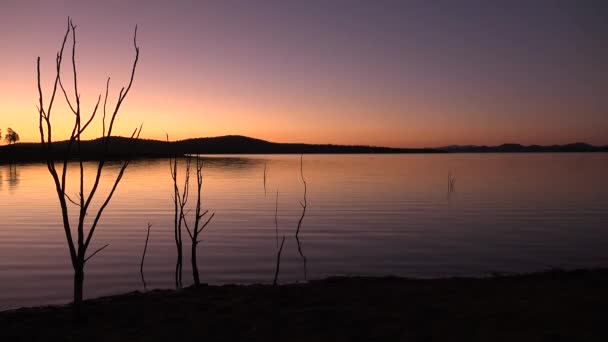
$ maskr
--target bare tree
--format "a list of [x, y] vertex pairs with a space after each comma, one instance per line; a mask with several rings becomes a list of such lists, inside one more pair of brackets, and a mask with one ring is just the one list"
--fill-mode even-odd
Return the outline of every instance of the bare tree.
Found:
[[278, 283], [278, 277], [280, 269], [280, 264], [282, 252], [285, 240], [285, 236], [283, 236], [279, 246], [278, 227], [278, 200], [279, 194], [278, 189], [276, 193], [275, 206], [275, 232], [277, 248], [277, 253], [275, 267], [275, 271], [273, 281], [273, 286], [277, 287]]
[[173, 193], [172, 197], [174, 204], [174, 237], [176, 245], [177, 255], [175, 275], [175, 284], [176, 288], [182, 288], [182, 282], [183, 256], [182, 225], [184, 214], [184, 208], [187, 204], [189, 193], [189, 186], [190, 168], [191, 162], [189, 157], [186, 158], [186, 165], [184, 183], [183, 189], [181, 193], [178, 184], [178, 174], [177, 170], [178, 166], [177, 156], [170, 159], [170, 169], [173, 182], [174, 193]]
[[303, 210], [300, 218], [298, 222], [295, 237], [297, 244], [298, 252], [302, 258], [303, 264], [304, 276], [307, 280], [307, 259], [303, 251], [301, 240], [299, 238], [299, 234], [302, 222], [306, 214], [307, 206], [307, 184], [303, 172], [303, 155], [301, 155], [300, 166], [300, 173], [301, 179], [303, 183], [304, 188], [303, 201], [300, 202]]
[[144, 262], [147, 250], [149, 239], [150, 234], [150, 230], [152, 226], [149, 222], [147, 228], [147, 232], [146, 239], [144, 247], [140, 264], [140, 274], [144, 289], [145, 291], [147, 288], [143, 270]]
[[[98, 190], [106, 160], [116, 117], [132, 86], [139, 57], [139, 48], [137, 44], [137, 27], [136, 25], [133, 41], [135, 56], [128, 85], [121, 88], [116, 104], [110, 112], [110, 120], [106, 131], [106, 107], [109, 88], [109, 77], [106, 86], [106, 94], [103, 107], [103, 127], [102, 136], [103, 152], [98, 162], [96, 173], [91, 189], [85, 194], [85, 176], [83, 164], [83, 156], [81, 152], [81, 137], [95, 117], [100, 103], [101, 93], [89, 119], [83, 122], [82, 117], [82, 109], [78, 87], [76, 61], [76, 27], [68, 17], [67, 28], [60, 49], [56, 56], [56, 73], [49, 101], [46, 107], [43, 97], [40, 68], [40, 57], [37, 58], [37, 78], [39, 99], [37, 107], [39, 115], [39, 129], [41, 141], [46, 150], [47, 156], [47, 167], [52, 177], [60, 205], [64, 229], [74, 274], [74, 290], [73, 295], [75, 314], [80, 315], [83, 296], [84, 272], [85, 264], [99, 252], [109, 245], [104, 246], [87, 255], [95, 231], [102, 215], [109, 203], [129, 164], [129, 159], [121, 162], [118, 173], [108, 193], [104, 197], [99, 208], [94, 211], [92, 224], [85, 230], [85, 219], [91, 210], [91, 204]], [[59, 171], [53, 158], [52, 119], [52, 111], [58, 89], [62, 91], [66, 101], [74, 116], [74, 124], [68, 141], [66, 153]], [[61, 79], [61, 71], [64, 49], [70, 33], [72, 40], [72, 64], [74, 96], [71, 101]], [[78, 154], [79, 176], [79, 193], [77, 199], [72, 199], [66, 192], [66, 181], [68, 166], [68, 160], [75, 145]], [[74, 227], [70, 221], [68, 201], [75, 205], [78, 209], [78, 218], [75, 231], [77, 237], [73, 237]], [[129, 144], [139, 137], [142, 126], [134, 130], [130, 137]]]
[[307, 185], [303, 172], [303, 155], [301, 155], [300, 166], [300, 176], [303, 183], [304, 190], [303, 199], [300, 203], [303, 209], [301, 216], [298, 222], [296, 231], [295, 235], [296, 239], [299, 235], [300, 230], [302, 222], [305, 216], [307, 207]]
[[264, 165], [263, 182], [263, 183], [264, 190], [265, 196], [267, 191], [266, 188], [267, 172], [267, 162], [265, 162]]
[[201, 213], [202, 209], [201, 204], [202, 197], [203, 171], [203, 161], [198, 155], [196, 158], [197, 186], [197, 199], [195, 211], [195, 222], [194, 229], [191, 230], [186, 219], [185, 214], [182, 209], [181, 211], [183, 222], [191, 240], [191, 263], [194, 283], [196, 286], [200, 285], [200, 280], [197, 262], [197, 245], [201, 242], [199, 239], [199, 235], [214, 217], [215, 213], [211, 214], [208, 218], [205, 223], [201, 225], [201, 219], [208, 214], [208, 209]]

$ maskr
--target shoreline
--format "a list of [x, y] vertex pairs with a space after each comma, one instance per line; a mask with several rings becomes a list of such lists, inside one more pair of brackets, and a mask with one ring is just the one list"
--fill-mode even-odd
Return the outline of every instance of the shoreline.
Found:
[[224, 155], [228, 154], [251, 155], [276, 154], [441, 154], [464, 153], [593, 153], [608, 152], [608, 146], [596, 146], [581, 142], [549, 145], [525, 145], [513, 143], [507, 143], [493, 146], [481, 145], [453, 145], [441, 147], [390, 147], [362, 145], [313, 144], [299, 143], [277, 143], [254, 138], [236, 135], [228, 135], [216, 137], [198, 138], [167, 142], [159, 140], [143, 139], [137, 139], [133, 141], [124, 137], [112, 137], [109, 146], [109, 151], [105, 150], [102, 139], [86, 140], [81, 143], [81, 152], [77, 152], [70, 148], [67, 141], [61, 141], [53, 142], [53, 151], [47, 151], [42, 144], [35, 142], [10, 145], [0, 145], [0, 163], [21, 162], [44, 162], [49, 158], [56, 160], [95, 160], [106, 159], [111, 160], [157, 158], [191, 155]]
[[399, 340], [426, 341], [462, 340], [477, 341], [493, 340], [516, 341], [606, 340], [608, 336], [603, 317], [608, 306], [608, 269], [566, 271], [554, 270], [531, 274], [497, 275], [481, 278], [452, 278], [424, 279], [391, 277], [334, 277], [302, 283], [280, 285], [274, 289], [271, 285], [233, 285], [189, 287], [181, 290], [151, 290], [86, 300], [84, 304], [85, 320], [77, 325], [73, 320], [71, 306], [67, 305], [12, 309], [0, 312], [0, 337], [4, 340], [69, 340], [106, 341], [126, 340], [133, 341], [199, 340], [224, 341], [265, 341], [277, 338], [287, 341]]

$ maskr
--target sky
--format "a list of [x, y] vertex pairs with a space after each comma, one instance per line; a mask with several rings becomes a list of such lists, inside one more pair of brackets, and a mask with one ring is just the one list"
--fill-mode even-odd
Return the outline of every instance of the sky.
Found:
[[[77, 27], [77, 63], [81, 100], [85, 114], [91, 112], [99, 95], [105, 91], [106, 77], [111, 76], [109, 103], [114, 103], [120, 89], [128, 80], [134, 53], [132, 42], [134, 26], [138, 24], [138, 42], [141, 49], [134, 85], [119, 114], [116, 134], [127, 135], [143, 121], [142, 138], [164, 139], [167, 132], [172, 139], [239, 134], [277, 142], [357, 144], [403, 147], [431, 147], [458, 144], [494, 145], [504, 143], [545, 144], [580, 142], [608, 145], [608, 3], [604, 1], [357, 1], [264, 1], [185, 1], [136, 1], [0, 0], [0, 128], [13, 127], [24, 141], [38, 141], [36, 59], [41, 56], [42, 86], [48, 98], [54, 77], [54, 61], [70, 15]], [[58, 104], [53, 118], [56, 139], [67, 138], [69, 125], [73, 117], [64, 105]], [[84, 138], [95, 138], [102, 134], [98, 119]], [[70, 80], [70, 66], [66, 62], [61, 79]]]

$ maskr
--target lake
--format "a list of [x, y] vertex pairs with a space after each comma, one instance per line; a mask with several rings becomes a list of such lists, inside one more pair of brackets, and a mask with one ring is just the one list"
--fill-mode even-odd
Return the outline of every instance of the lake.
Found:
[[[496, 272], [528, 272], [559, 268], [608, 267], [608, 154], [415, 154], [393, 155], [303, 155], [303, 173], [307, 183], [307, 211], [300, 230], [301, 248], [307, 261], [305, 270], [294, 235], [302, 211], [303, 185], [300, 176], [300, 155], [237, 155], [204, 157], [203, 207], [216, 214], [203, 234], [198, 250], [201, 281], [212, 284], [272, 282], [278, 239], [286, 236], [279, 282], [296, 282], [336, 275], [393, 275], [413, 277], [483, 276]], [[56, 194], [45, 163], [0, 165], [0, 309], [70, 302], [72, 293], [72, 272]], [[167, 159], [134, 161], [129, 167], [95, 234], [90, 251], [109, 243], [107, 247], [88, 262], [85, 271], [85, 298], [143, 289], [138, 271], [148, 223], [153, 224], [144, 269], [148, 288], [172, 288], [176, 254], [173, 233], [172, 182]], [[189, 261], [190, 241], [184, 231], [184, 286], [192, 283]], [[104, 175], [98, 195], [106, 194], [118, 165], [110, 165]], [[85, 163], [89, 187], [95, 163]], [[278, 190], [278, 238], [275, 229], [275, 203]], [[189, 207], [194, 208], [196, 179], [192, 179], [191, 201]], [[455, 184], [450, 192], [447, 174], [455, 175]], [[76, 183], [72, 182], [67, 193], [76, 198]], [[75, 177], [76, 164], [72, 164], [70, 176]], [[180, 164], [179, 172], [182, 177], [184, 164]]]

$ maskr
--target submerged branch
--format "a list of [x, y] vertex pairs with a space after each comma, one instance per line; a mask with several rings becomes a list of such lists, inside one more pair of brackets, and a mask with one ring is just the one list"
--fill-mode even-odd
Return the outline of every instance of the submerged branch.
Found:
[[304, 277], [307, 281], [307, 259], [303, 251], [301, 242], [299, 236], [301, 225], [306, 214], [307, 204], [307, 184], [303, 172], [303, 155], [301, 155], [300, 166], [300, 175], [304, 186], [304, 190], [303, 201], [300, 203], [303, 209], [302, 213], [297, 225], [297, 229], [295, 234], [295, 238], [297, 243], [298, 252], [303, 261], [303, 265]]
[[280, 264], [282, 252], [285, 240], [285, 236], [282, 237], [282, 241], [279, 247], [278, 238], [278, 199], [279, 193], [278, 189], [276, 193], [275, 206], [275, 231], [277, 243], [277, 251], [275, 267], [275, 271], [273, 281], [273, 286], [277, 287], [278, 281], [278, 277], [280, 269]]
[[148, 223], [147, 230], [146, 240], [145, 243], [140, 264], [140, 274], [143, 285], [145, 291], [147, 288], [143, 270], [144, 262], [147, 250], [148, 243], [150, 234], [150, 230], [152, 226], [150, 223]]

